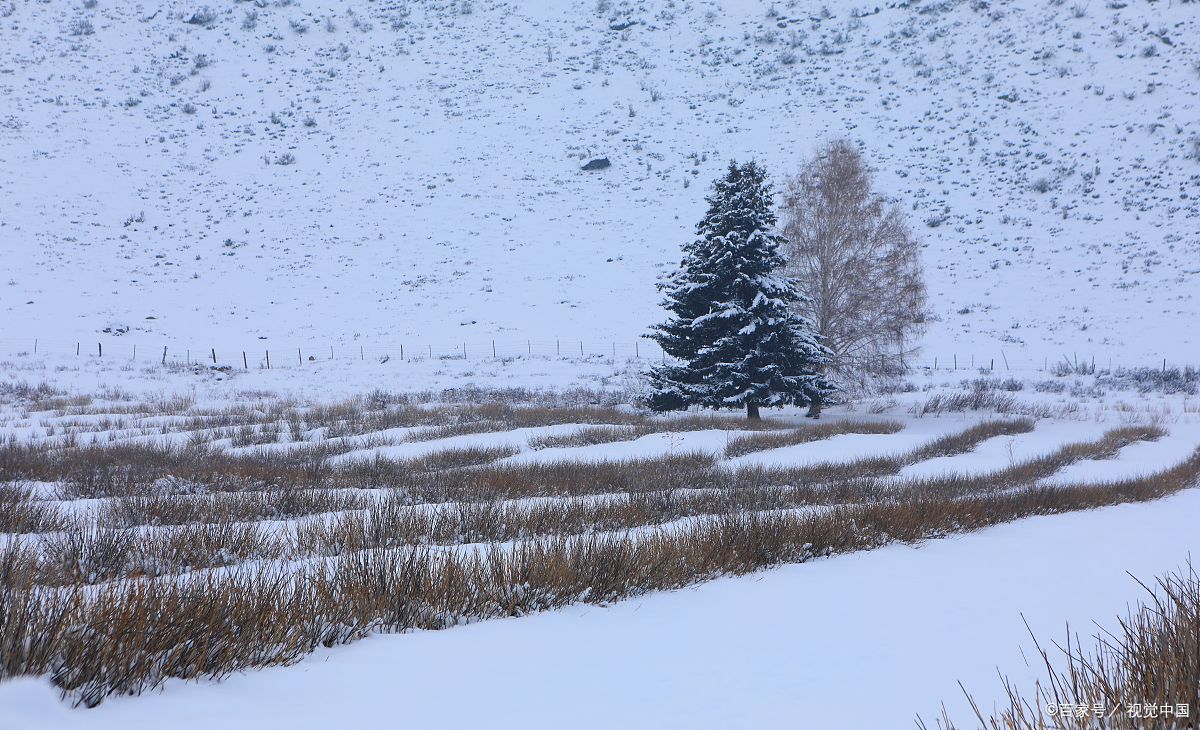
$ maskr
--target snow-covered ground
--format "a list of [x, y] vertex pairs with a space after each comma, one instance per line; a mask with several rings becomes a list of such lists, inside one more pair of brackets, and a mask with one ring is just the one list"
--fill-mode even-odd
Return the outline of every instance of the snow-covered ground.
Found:
[[[881, 190], [904, 210], [921, 239], [934, 317], [911, 372], [890, 392], [830, 408], [825, 417], [900, 420], [898, 434], [853, 434], [718, 461], [728, 467], [801, 465], [901, 453], [991, 417], [1036, 417], [1033, 432], [985, 440], [968, 453], [906, 465], [899, 479], [993, 472], [1127, 424], [1161, 423], [1167, 435], [1124, 447], [1114, 458], [1073, 463], [1044, 481], [1052, 484], [1130, 478], [1180, 462], [1200, 444], [1198, 396], [1049, 373], [1050, 365], [1185, 365], [1200, 361], [1200, 13], [1194, 3], [926, 0], [875, 5], [758, 0], [410, 0], [167, 0], [157, 3], [0, 0], [0, 438], [59, 447], [72, 423], [95, 425], [78, 442], [187, 443], [179, 411], [292, 401], [298, 410], [372, 392], [463, 389], [589, 390], [584, 402], [634, 402], [661, 350], [641, 337], [662, 315], [654, 281], [675, 265], [703, 210], [706, 188], [731, 159], [758, 159], [779, 183], [823, 142], [842, 136], [859, 142]], [[71, 711], [42, 678], [0, 682], [0, 728], [431, 726], [448, 727], [903, 727], [946, 704], [965, 719], [959, 679], [988, 707], [1002, 692], [995, 669], [1027, 681], [1025, 619], [1042, 639], [1111, 623], [1141, 591], [1125, 572], [1150, 579], [1199, 550], [1200, 491], [1193, 489], [1158, 502], [1024, 520], [974, 534], [815, 561], [602, 607], [582, 607], [434, 632], [372, 637], [308, 657], [299, 666], [251, 672], [218, 684], [169, 682], [162, 692]], [[457, 448], [505, 447], [508, 463], [627, 460], [703, 451], [720, 457], [736, 430], [665, 432], [594, 446], [534, 449], [529, 440], [584, 427], [559, 424], [415, 441], [420, 425], [344, 437], [358, 449], [332, 459], [415, 458]], [[1000, 412], [919, 414], [932, 397], [961, 394], [983, 376], [1011, 404]], [[39, 384], [89, 401], [94, 412], [78, 416], [36, 410], [18, 392]], [[103, 500], [58, 501], [61, 510], [95, 520]], [[126, 418], [131, 403], [184, 403]], [[261, 522], [267, 530], [292, 530], [303, 518]], [[56, 483], [36, 483], [37, 494], [55, 501]], [[580, 169], [601, 156], [611, 168]], [[287, 436], [265, 448], [295, 448]]]
[[1022, 521], [912, 547], [897, 546], [715, 581], [694, 588], [657, 594], [603, 608], [576, 607], [519, 619], [497, 620], [442, 631], [375, 637], [317, 654], [292, 667], [234, 675], [221, 684], [171, 682], [160, 694], [110, 700], [90, 712], [68, 710], [44, 680], [26, 679], [0, 684], [0, 706], [8, 723], [20, 728], [274, 728], [373, 727], [397, 722], [418, 727], [635, 728], [826, 727], [874, 729], [909, 727], [918, 712], [931, 721], [944, 701], [956, 718], [970, 718], [957, 683], [961, 680], [986, 709], [1003, 696], [996, 669], [1026, 687], [1039, 675], [1021, 656], [1033, 649], [1023, 620], [1044, 643], [1064, 638], [1067, 624], [1085, 636], [1097, 631], [1092, 620], [1109, 629], [1141, 590], [1124, 571], [1144, 580], [1177, 568], [1200, 547], [1193, 527], [1200, 518], [1200, 492], [1190, 490], [1161, 501]]
[[[660, 318], [654, 278], [676, 262], [702, 210], [704, 190], [730, 158], [757, 157], [779, 180], [826, 139], [845, 135], [862, 142], [881, 189], [900, 203], [923, 238], [935, 321], [920, 360], [1024, 366], [1075, 356], [1128, 365], [1194, 356], [1200, 177], [1200, 20], [1191, 4], [926, 1], [880, 5], [654, 0], [376, 2], [177, 0], [156, 4], [0, 1], [0, 317], [0, 358], [27, 351], [75, 361], [104, 346], [105, 358], [174, 360], [264, 363], [269, 349], [275, 367], [317, 360], [434, 355], [500, 356], [590, 354], [631, 358], [646, 326]], [[583, 172], [581, 163], [604, 155], [613, 163], [606, 171]], [[654, 344], [642, 341], [635, 354], [657, 357]]]

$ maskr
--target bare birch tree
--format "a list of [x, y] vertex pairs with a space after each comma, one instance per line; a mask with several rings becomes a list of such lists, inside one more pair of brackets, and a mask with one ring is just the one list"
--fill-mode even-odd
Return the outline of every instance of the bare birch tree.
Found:
[[833, 355], [830, 373], [847, 385], [861, 386], [871, 377], [900, 371], [927, 319], [927, 301], [918, 243], [899, 208], [872, 191], [872, 178], [854, 144], [840, 139], [824, 146], [786, 185], [782, 215], [782, 228], [789, 271], [805, 297], [798, 313], [812, 321]]

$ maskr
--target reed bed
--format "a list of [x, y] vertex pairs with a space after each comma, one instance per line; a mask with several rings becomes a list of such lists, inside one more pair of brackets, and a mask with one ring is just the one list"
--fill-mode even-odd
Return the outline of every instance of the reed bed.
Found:
[[[989, 438], [1031, 431], [1029, 419], [990, 420], [901, 453], [842, 462], [773, 467], [736, 465], [725, 458], [852, 433], [894, 434], [901, 426], [889, 421], [849, 420], [792, 426], [770, 419], [731, 439], [725, 454], [681, 453], [623, 461], [506, 462], [519, 449], [509, 446], [442, 449], [413, 458], [346, 456], [351, 451], [417, 440], [532, 426], [586, 424], [574, 433], [535, 440], [534, 447], [588, 445], [665, 431], [749, 429], [745, 420], [709, 415], [659, 419], [619, 409], [594, 392], [567, 403], [524, 392], [531, 406], [498, 398], [475, 404], [470, 390], [415, 397], [378, 393], [324, 407], [275, 400], [204, 411], [190, 403], [108, 404], [34, 390], [20, 396], [73, 414], [54, 439], [34, 444], [8, 439], [0, 448], [0, 573], [0, 676], [45, 675], [73, 702], [93, 706], [111, 694], [138, 694], [171, 679], [219, 679], [241, 669], [294, 663], [318, 647], [350, 642], [371, 632], [437, 629], [500, 616], [516, 616], [579, 602], [602, 603], [789, 562], [970, 530], [1022, 517], [1158, 498], [1196, 483], [1200, 454], [1158, 474], [1111, 483], [1041, 486], [1036, 482], [1079, 460], [1109, 458], [1130, 442], [1162, 436], [1157, 427], [1127, 427], [985, 475], [903, 479], [896, 476], [907, 464], [970, 451]], [[40, 498], [23, 480], [57, 483], [61, 499], [100, 499], [86, 512]], [[108, 444], [81, 435], [105, 420], [123, 431]], [[153, 429], [187, 438], [144, 438]], [[142, 415], [171, 422], [137, 423]]]
[[[14, 575], [31, 576], [38, 585], [87, 584], [225, 566], [252, 559], [296, 560], [385, 548], [524, 540], [549, 536], [564, 536], [656, 526], [691, 517], [721, 517], [737, 513], [782, 511], [802, 507], [828, 508], [888, 502], [953, 500], [1000, 493], [1032, 474], [1047, 473], [1084, 456], [1111, 456], [1120, 442], [1150, 433], [1120, 428], [1089, 444], [1068, 444], [1054, 454], [966, 480], [954, 475], [916, 480], [862, 478], [833, 485], [779, 486], [715, 489], [667, 489], [603, 495], [608, 499], [545, 500], [533, 503], [490, 501], [453, 502], [431, 509], [415, 507], [401, 497], [312, 490], [181, 499], [128, 497], [110, 503], [98, 526], [82, 521], [63, 531], [42, 537], [40, 553], [11, 543], [9, 561], [22, 568]], [[114, 529], [104, 524], [137, 522], [153, 509], [177, 522], [198, 516], [196, 509], [213, 518], [210, 523], [171, 529], [144, 530]], [[249, 514], [282, 518], [336, 504], [340, 509], [322, 517], [300, 521], [286, 529], [266, 530], [235, 518]]]
[[303, 564], [298, 570], [260, 569], [175, 581], [156, 578], [108, 584], [87, 590], [79, 586], [48, 590], [7, 580], [0, 587], [0, 676], [47, 675], [73, 701], [93, 706], [112, 693], [140, 693], [170, 679], [218, 678], [248, 668], [293, 663], [317, 647], [347, 642], [373, 631], [437, 629], [500, 616], [516, 616], [578, 602], [602, 603], [819, 556], [966, 531], [1035, 514], [1051, 514], [1161, 497], [1193, 485], [1200, 474], [1200, 450], [1183, 463], [1153, 475], [1107, 484], [1052, 488], [1035, 486], [960, 499], [924, 498], [845, 506], [813, 513], [737, 513], [636, 537], [611, 533], [536, 540], [472, 551], [433, 551], [420, 547], [407, 550], [355, 552], [331, 563]]

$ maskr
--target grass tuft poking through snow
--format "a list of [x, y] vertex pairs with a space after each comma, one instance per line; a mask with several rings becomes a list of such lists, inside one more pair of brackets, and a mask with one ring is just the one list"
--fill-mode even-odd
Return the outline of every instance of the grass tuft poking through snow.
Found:
[[[1200, 579], [1190, 561], [1185, 569], [1160, 577], [1152, 587], [1139, 582], [1149, 595], [1121, 620], [1117, 632], [1097, 636], [1090, 650], [1068, 631], [1066, 646], [1055, 645], [1066, 667], [1034, 638], [1037, 651], [1045, 670], [1045, 679], [1026, 692], [1004, 679], [1007, 705], [1002, 702], [993, 715], [987, 718], [970, 693], [966, 694], [980, 727], [992, 730], [1089, 730], [1100, 727], [1112, 730], [1141, 730], [1195, 727], [1189, 716], [1200, 704]], [[944, 709], [936, 727], [946, 730], [959, 728]], [[1187, 714], [1177, 714], [1177, 708], [1187, 706]], [[1082, 715], [1072, 710], [1077, 707], [1088, 708]], [[924, 730], [929, 727], [918, 718], [918, 726]]]

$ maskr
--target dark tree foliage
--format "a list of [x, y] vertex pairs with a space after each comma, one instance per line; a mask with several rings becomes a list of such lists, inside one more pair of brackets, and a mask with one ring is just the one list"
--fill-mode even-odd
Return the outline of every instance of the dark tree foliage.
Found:
[[790, 404], [805, 405], [824, 399], [831, 387], [820, 373], [828, 357], [810, 322], [794, 312], [801, 297], [793, 281], [776, 273], [783, 265], [771, 191], [762, 168], [752, 162], [741, 165], [732, 162], [725, 176], [715, 182], [707, 213], [697, 227], [697, 237], [685, 247], [679, 271], [658, 286], [666, 295], [663, 305], [672, 315], [649, 336], [683, 364], [665, 364], [652, 370], [650, 407], [656, 410], [675, 410], [694, 405], [711, 408], [746, 408], [749, 418], [758, 418], [759, 408]]

